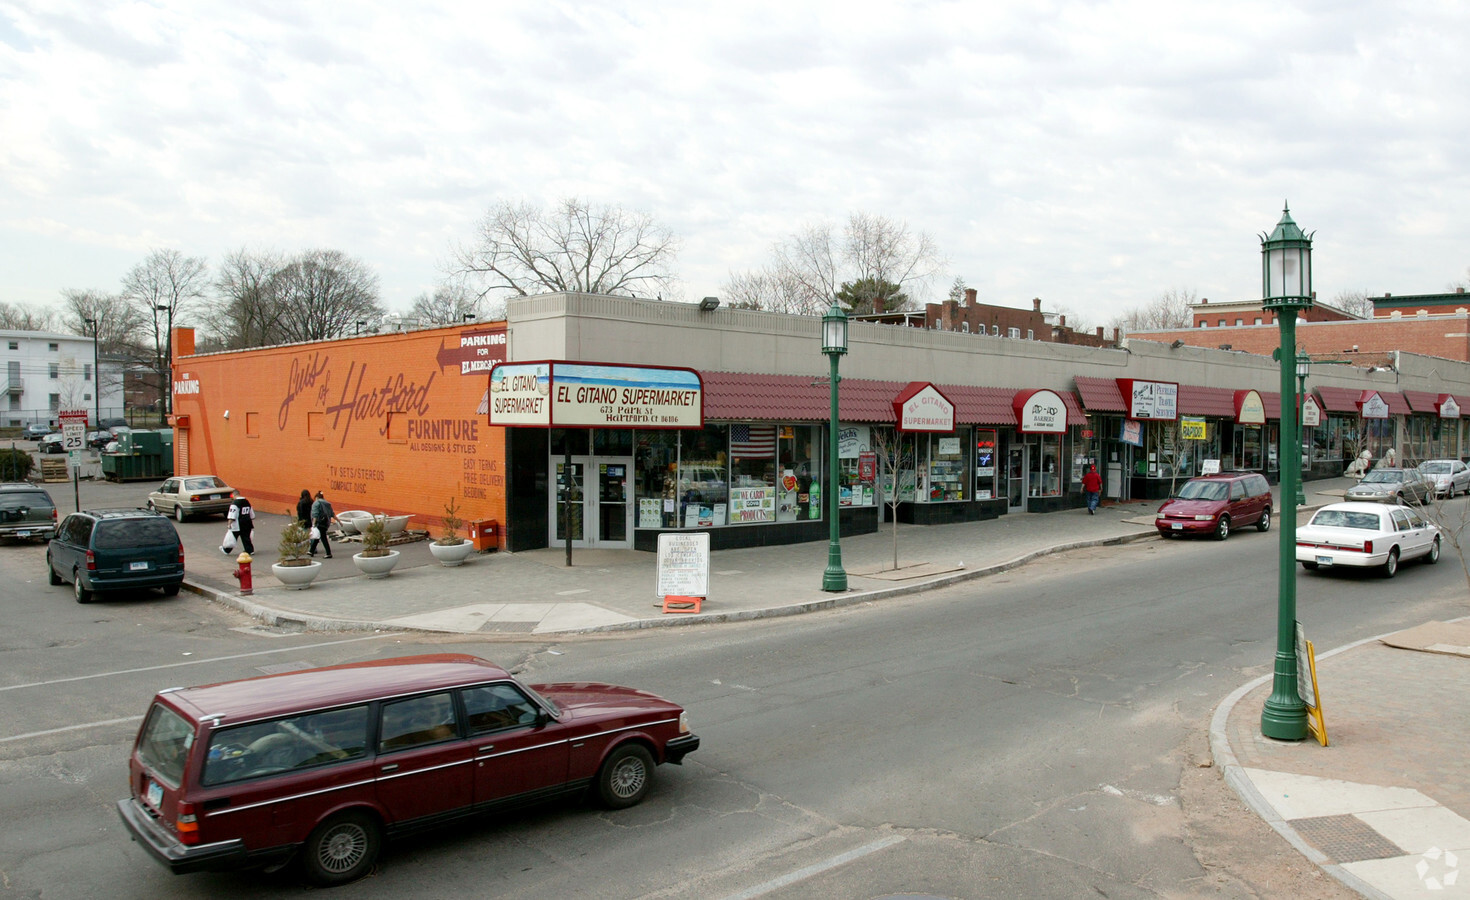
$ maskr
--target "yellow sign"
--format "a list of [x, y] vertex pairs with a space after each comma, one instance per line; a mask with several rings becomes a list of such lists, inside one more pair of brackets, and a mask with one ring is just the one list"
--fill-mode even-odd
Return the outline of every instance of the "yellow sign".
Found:
[[1181, 437], [1185, 440], [1207, 441], [1207, 428], [1205, 420], [1196, 418], [1182, 418], [1180, 424]]
[[1295, 645], [1297, 661], [1298, 694], [1306, 706], [1308, 731], [1323, 746], [1328, 746], [1328, 737], [1319, 689], [1315, 661], [1315, 649], [1313, 643], [1305, 638], [1305, 632], [1299, 620], [1296, 624]]

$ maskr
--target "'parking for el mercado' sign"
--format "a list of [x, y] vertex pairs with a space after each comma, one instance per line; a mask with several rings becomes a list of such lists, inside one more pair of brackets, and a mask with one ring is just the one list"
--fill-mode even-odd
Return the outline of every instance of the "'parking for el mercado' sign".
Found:
[[659, 428], [674, 429], [694, 429], [703, 427], [702, 383], [697, 372], [691, 369], [541, 361], [497, 364], [490, 374], [490, 424], [494, 426]]
[[902, 432], [919, 432], [948, 433], [955, 431], [955, 405], [932, 384], [925, 382], [912, 382], [894, 399], [893, 404], [898, 430]]

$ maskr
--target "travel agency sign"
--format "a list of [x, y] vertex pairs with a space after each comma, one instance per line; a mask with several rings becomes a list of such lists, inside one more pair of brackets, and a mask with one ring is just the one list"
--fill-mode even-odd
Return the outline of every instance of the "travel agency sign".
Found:
[[694, 369], [680, 368], [538, 361], [497, 364], [490, 372], [489, 424], [493, 426], [640, 428], [649, 429], [694, 429], [703, 427], [702, 380]]

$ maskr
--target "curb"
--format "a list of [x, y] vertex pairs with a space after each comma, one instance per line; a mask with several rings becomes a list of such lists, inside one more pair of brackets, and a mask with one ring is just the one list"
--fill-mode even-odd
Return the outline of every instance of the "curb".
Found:
[[[928, 581], [862, 592], [849, 592], [820, 600], [782, 606], [727, 612], [644, 619], [599, 626], [533, 633], [537, 636], [577, 635], [728, 623], [805, 614], [873, 601], [914, 594], [1008, 571], [1039, 558], [1076, 549], [1123, 544], [1158, 537], [1157, 530], [1151, 527], [1146, 530], [1105, 538], [1068, 542], [1027, 552], [1006, 561], [977, 569], [942, 575]], [[263, 624], [275, 627], [296, 626], [309, 631], [393, 631], [442, 635], [461, 633], [378, 622], [335, 618], [285, 611], [259, 603], [249, 598], [225, 592], [211, 585], [185, 580], [183, 589], [246, 615]]]
[[[1258, 677], [1239, 687], [1223, 700], [1212, 715], [1209, 731], [1209, 743], [1216, 766], [1221, 768], [1223, 777], [1250, 810], [1258, 816], [1305, 857], [1345, 886], [1372, 900], [1394, 900], [1391, 896], [1370, 885], [1335, 863], [1305, 841], [1298, 831], [1283, 819], [1252, 783], [1229, 745], [1228, 720], [1236, 705], [1249, 693], [1274, 679], [1273, 672]], [[1323, 660], [1380, 640], [1402, 629], [1395, 630], [1347, 644], [1318, 655], [1316, 659]]]

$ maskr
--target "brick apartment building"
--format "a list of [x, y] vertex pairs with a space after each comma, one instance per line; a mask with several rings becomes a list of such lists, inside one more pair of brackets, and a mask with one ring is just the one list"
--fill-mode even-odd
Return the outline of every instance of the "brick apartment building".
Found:
[[963, 301], [950, 300], [926, 304], [923, 327], [933, 330], [958, 332], [1020, 340], [1029, 340], [1082, 346], [1101, 347], [1116, 346], [1116, 333], [1111, 340], [1105, 337], [1103, 327], [1097, 327], [1095, 334], [1076, 331], [1066, 325], [1066, 316], [1042, 311], [1040, 298], [1033, 298], [1031, 310], [977, 303], [975, 289], [965, 289]]

